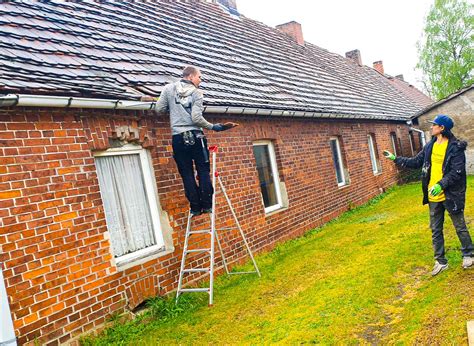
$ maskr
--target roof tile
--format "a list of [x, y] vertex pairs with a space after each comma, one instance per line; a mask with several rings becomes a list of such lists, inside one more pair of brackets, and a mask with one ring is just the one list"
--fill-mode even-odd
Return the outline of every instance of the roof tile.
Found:
[[309, 43], [301, 47], [279, 31], [242, 16], [239, 20], [224, 12], [218, 5], [205, 2], [190, 3], [177, 1], [158, 1], [153, 3], [141, 2], [9, 2], [0, 7], [0, 71], [11, 77], [0, 80], [0, 89], [46, 92], [99, 97], [137, 98], [140, 92], [159, 94], [164, 85], [177, 79], [184, 65], [193, 64], [202, 68], [206, 104], [329, 113], [358, 117], [394, 119], [405, 119], [420, 109], [420, 105], [384, 77], [366, 66], [357, 66], [345, 58]]

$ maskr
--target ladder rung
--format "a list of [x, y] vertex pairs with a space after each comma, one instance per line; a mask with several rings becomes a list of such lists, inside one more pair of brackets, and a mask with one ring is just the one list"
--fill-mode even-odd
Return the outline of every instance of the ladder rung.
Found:
[[209, 233], [212, 231], [208, 229], [205, 230], [201, 230], [189, 231], [189, 234], [202, 234]]
[[202, 272], [206, 272], [210, 271], [210, 268], [196, 268], [192, 269], [184, 269], [183, 272], [184, 273]]
[[185, 289], [180, 289], [179, 292], [207, 292], [211, 289], [209, 288], [183, 288]]
[[196, 249], [186, 250], [186, 253], [192, 253], [205, 252], [209, 252], [212, 250], [208, 248], [204, 249]]

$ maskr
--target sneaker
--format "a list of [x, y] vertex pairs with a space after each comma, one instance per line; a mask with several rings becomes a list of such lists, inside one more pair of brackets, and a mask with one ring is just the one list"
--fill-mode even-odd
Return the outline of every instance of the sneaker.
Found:
[[473, 268], [474, 268], [474, 258], [472, 257], [463, 257], [463, 261], [462, 266], [464, 269]]
[[202, 213], [212, 213], [212, 208], [206, 208], [208, 209], [204, 209], [203, 208]]
[[193, 217], [201, 215], [201, 211], [200, 210], [198, 211], [190, 210], [191, 216], [192, 217]]
[[448, 263], [444, 264], [442, 264], [437, 261], [435, 261], [435, 264], [431, 273], [432, 276], [435, 276], [441, 272], [447, 269], [448, 267]]

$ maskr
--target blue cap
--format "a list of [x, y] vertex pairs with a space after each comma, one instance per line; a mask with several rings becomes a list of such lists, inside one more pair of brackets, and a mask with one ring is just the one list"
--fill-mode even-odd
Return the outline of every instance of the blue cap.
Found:
[[451, 130], [453, 128], [454, 124], [453, 120], [448, 116], [446, 115], [440, 114], [438, 115], [437, 115], [433, 121], [428, 121], [428, 122], [442, 126], [447, 130]]

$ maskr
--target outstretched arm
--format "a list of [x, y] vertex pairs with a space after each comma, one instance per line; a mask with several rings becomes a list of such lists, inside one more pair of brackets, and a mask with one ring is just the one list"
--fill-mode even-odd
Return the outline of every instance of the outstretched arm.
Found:
[[394, 160], [395, 164], [399, 166], [404, 167], [415, 169], [420, 168], [423, 166], [425, 151], [426, 146], [415, 156], [410, 158], [406, 157], [396, 157]]

